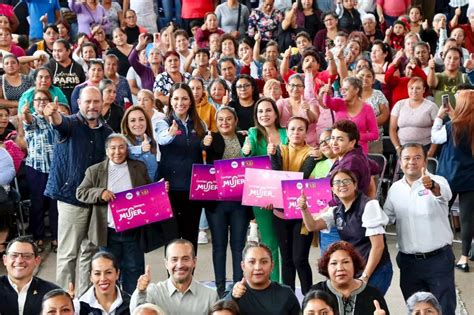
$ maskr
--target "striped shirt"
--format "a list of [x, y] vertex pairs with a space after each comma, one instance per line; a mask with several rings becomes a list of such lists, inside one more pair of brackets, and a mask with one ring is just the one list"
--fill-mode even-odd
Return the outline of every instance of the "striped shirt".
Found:
[[51, 124], [42, 117], [33, 112], [33, 121], [29, 124], [23, 122], [25, 133], [25, 138], [28, 144], [28, 155], [26, 159], [26, 165], [31, 167], [43, 173], [49, 173], [52, 159], [53, 157], [53, 148], [58, 139], [58, 132], [54, 130]]

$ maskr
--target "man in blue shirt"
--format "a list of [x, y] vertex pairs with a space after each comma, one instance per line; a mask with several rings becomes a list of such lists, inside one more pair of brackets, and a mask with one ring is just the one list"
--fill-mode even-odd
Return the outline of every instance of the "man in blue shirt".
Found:
[[29, 32], [30, 41], [34, 41], [42, 39], [43, 33], [43, 25], [40, 21], [40, 19], [43, 15], [47, 14], [48, 24], [53, 23], [57, 20], [61, 18], [60, 7], [58, 0], [25, 0], [28, 6], [29, 13], [30, 33]]

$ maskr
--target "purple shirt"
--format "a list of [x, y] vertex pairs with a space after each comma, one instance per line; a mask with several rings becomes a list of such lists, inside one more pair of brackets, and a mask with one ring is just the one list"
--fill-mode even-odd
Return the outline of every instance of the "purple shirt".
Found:
[[99, 4], [94, 11], [90, 10], [85, 4], [80, 3], [76, 3], [76, 0], [68, 0], [69, 6], [71, 10], [77, 14], [78, 28], [78, 32], [82, 32], [88, 34], [91, 32], [91, 25], [95, 25], [100, 24], [104, 29], [107, 32], [109, 28], [109, 22], [106, 15], [105, 9]]

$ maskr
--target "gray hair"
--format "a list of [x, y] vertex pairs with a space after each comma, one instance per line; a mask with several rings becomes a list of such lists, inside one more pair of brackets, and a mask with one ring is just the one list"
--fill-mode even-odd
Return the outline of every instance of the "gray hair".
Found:
[[301, 81], [303, 85], [305, 84], [305, 80], [303, 76], [304, 75], [302, 75], [298, 73], [294, 73], [296, 74], [292, 74], [289, 78], [288, 81], [289, 83], [292, 79], [296, 79]]
[[146, 303], [141, 305], [140, 305], [133, 311], [132, 315], [141, 315], [143, 311], [145, 311], [146, 310], [155, 312], [155, 315], [166, 315], [166, 313], [158, 306], [154, 304], [150, 303]]
[[123, 134], [117, 133], [111, 133], [107, 138], [105, 142], [105, 149], [107, 150], [108, 147], [110, 143], [113, 139], [122, 139], [128, 146], [129, 142], [128, 140]]
[[427, 303], [429, 304], [438, 311], [439, 315], [442, 315], [442, 309], [440, 304], [437, 299], [432, 293], [426, 292], [417, 292], [410, 296], [407, 301], [408, 315], [411, 315], [417, 303]]
[[362, 23], [363, 22], [366, 20], [373, 20], [371, 21], [376, 22], [376, 18], [374, 14], [368, 13], [364, 15], [363, 15], [361, 19]]

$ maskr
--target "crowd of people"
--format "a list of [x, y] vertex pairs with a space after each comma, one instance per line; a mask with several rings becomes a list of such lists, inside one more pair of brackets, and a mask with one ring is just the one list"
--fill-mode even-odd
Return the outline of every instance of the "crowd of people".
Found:
[[[472, 0], [295, 0], [174, 0], [71, 0], [0, 1], [0, 248], [8, 274], [0, 277], [1, 314], [327, 314], [390, 314], [384, 295], [393, 284], [393, 265], [387, 245], [386, 226], [396, 223], [397, 265], [400, 271], [400, 286], [409, 314], [456, 314], [455, 269], [468, 273], [474, 227], [474, 75], [474, 4]], [[283, 210], [273, 206], [249, 207], [238, 201], [196, 201], [189, 196], [194, 164], [210, 164], [217, 160], [268, 155], [273, 170], [302, 172], [305, 179], [329, 178], [332, 199], [319, 215], [308, 211], [308, 191], [302, 190], [297, 202], [302, 219], [286, 219]], [[117, 229], [110, 204], [119, 192], [164, 180], [174, 218], [123, 231]], [[210, 230], [213, 257], [198, 257], [213, 263], [215, 290], [194, 279], [199, 245], [208, 241], [206, 229]], [[168, 280], [151, 283], [152, 266], [145, 264], [145, 254], [164, 246]], [[32, 276], [46, 248], [57, 254], [55, 283]], [[17, 202], [30, 199], [27, 235], [14, 238]], [[372, 155], [392, 155], [390, 169], [397, 179], [381, 192], [382, 170]], [[309, 255], [313, 245], [322, 248], [317, 271], [328, 279], [314, 284]], [[462, 246], [461, 256], [455, 261], [451, 217], [459, 218]], [[231, 243], [232, 279], [226, 279], [227, 243]], [[304, 297], [302, 304], [295, 295], [297, 275]], [[437, 159], [438, 169], [429, 168], [428, 158]], [[451, 210], [458, 203], [459, 216]]]

